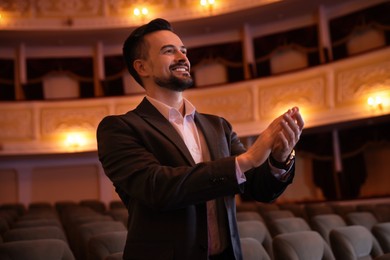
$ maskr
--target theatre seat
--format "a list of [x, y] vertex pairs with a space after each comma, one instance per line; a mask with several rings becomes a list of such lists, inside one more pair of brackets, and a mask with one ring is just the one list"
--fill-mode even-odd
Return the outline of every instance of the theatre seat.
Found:
[[356, 205], [352, 205], [346, 204], [348, 205], [340, 204], [331, 204], [331, 206], [335, 213], [336, 214], [340, 216], [344, 219], [348, 213], [355, 212], [357, 211]]
[[101, 234], [96, 235], [91, 238], [88, 243], [88, 260], [102, 260], [111, 255], [118, 253], [123, 253], [126, 241], [127, 231], [119, 231], [117, 232], [113, 232]]
[[16, 241], [27, 240], [50, 239], [57, 239], [62, 240], [65, 242], [67, 241], [64, 232], [60, 228], [53, 226], [48, 226], [44, 227], [35, 227], [21, 228], [11, 229], [6, 232], [3, 234], [3, 238], [4, 242]]
[[58, 219], [48, 219], [42, 218], [44, 219], [40, 219], [24, 220], [17, 221], [13, 224], [12, 228], [23, 228], [34, 227], [51, 226], [55, 226], [61, 229], [63, 229], [63, 227], [61, 223]]
[[242, 238], [240, 239], [243, 257], [243, 259], [248, 260], [268, 260], [272, 259], [270, 257], [263, 247], [256, 239], [247, 237], [249, 238]]
[[365, 227], [369, 230], [371, 231], [372, 227], [376, 224], [378, 223], [378, 221], [372, 212], [354, 212], [352, 213], [348, 213], [346, 216], [346, 220], [349, 226], [350, 225], [360, 225]]
[[334, 256], [329, 246], [317, 232], [313, 231], [297, 231], [297, 232], [281, 234], [274, 237], [273, 242], [273, 248], [274, 260], [315, 260], [313, 259], [322, 260], [335, 260]]
[[287, 203], [285, 204], [280, 204], [280, 209], [284, 210], [288, 210], [292, 212], [293, 213], [295, 217], [300, 217], [306, 220], [307, 220], [307, 217], [305, 208], [304, 204]]
[[308, 219], [310, 220], [313, 216], [319, 215], [330, 214], [334, 214], [334, 210], [333, 209], [329, 204], [323, 203], [319, 203], [317, 204], [306, 204], [305, 207]]
[[84, 224], [79, 227], [79, 233], [78, 231], [79, 236], [77, 240], [77, 246], [75, 254], [77, 258], [86, 259], [88, 252], [88, 244], [90, 239], [95, 236], [99, 234], [121, 231], [127, 231], [126, 227], [124, 226], [122, 222], [116, 221], [103, 221], [99, 222], [95, 222], [89, 223]]
[[258, 212], [252, 211], [241, 211], [243, 212], [238, 212], [236, 213], [237, 221], [250, 221], [255, 220], [257, 221], [264, 222], [263, 218], [261, 216]]
[[333, 229], [330, 233], [330, 241], [332, 250], [334, 254], [337, 259], [350, 260], [354, 260], [373, 259], [382, 255], [383, 255], [383, 252], [379, 245], [377, 241], [368, 229], [362, 226], [355, 225], [349, 226], [341, 227]]
[[270, 223], [270, 232], [273, 237], [279, 234], [295, 232], [300, 231], [309, 231], [312, 229], [309, 225], [304, 219], [296, 217], [292, 217], [294, 218], [288, 218], [276, 219]]
[[253, 221], [245, 221], [239, 222], [237, 223], [238, 227], [239, 234], [241, 239], [244, 238], [252, 238], [257, 240], [262, 246], [270, 257], [272, 258], [272, 239], [270, 234], [267, 228], [264, 223], [256, 220], [251, 220]]
[[318, 232], [325, 240], [328, 244], [330, 244], [329, 237], [330, 231], [338, 227], [342, 227], [347, 225], [345, 221], [339, 215], [333, 214], [325, 214], [323, 215], [319, 215], [312, 217], [311, 222], [312, 229]]
[[39, 240], [28, 240], [9, 242], [0, 244], [0, 259], [19, 260], [25, 259], [32, 260], [54, 259], [63, 260], [74, 260], [75, 258], [69, 247], [63, 240], [55, 239], [41, 239]]
[[83, 206], [88, 207], [94, 210], [99, 213], [103, 213], [102, 214], [106, 212], [106, 207], [104, 203], [102, 201], [90, 199], [91, 200], [81, 200], [79, 203], [80, 206]]
[[264, 218], [266, 222], [270, 222], [276, 219], [287, 218], [291, 218], [296, 216], [289, 210], [274, 210], [272, 211], [264, 212]]
[[385, 222], [387, 223], [379, 223], [373, 226], [372, 231], [373, 234], [379, 243], [384, 253], [390, 253], [390, 222]]
[[265, 213], [271, 211], [278, 210], [280, 209], [278, 205], [277, 204], [261, 203], [257, 203], [256, 206], [257, 206], [257, 210], [261, 215], [263, 218], [264, 214]]

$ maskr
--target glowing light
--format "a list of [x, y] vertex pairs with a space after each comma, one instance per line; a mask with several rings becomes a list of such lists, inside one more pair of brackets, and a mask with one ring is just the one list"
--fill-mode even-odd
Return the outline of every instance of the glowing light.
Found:
[[213, 10], [215, 5], [215, 0], [200, 0], [200, 4], [204, 10], [208, 10], [210, 16], [211, 15], [213, 14]]
[[378, 110], [383, 112], [383, 111], [388, 109], [390, 104], [390, 93], [387, 89], [386, 91], [384, 91], [373, 93], [367, 98], [367, 103], [371, 110]]
[[66, 134], [65, 143], [65, 145], [68, 147], [74, 148], [78, 148], [86, 145], [87, 143], [87, 139], [85, 135], [85, 134], [78, 132], [73, 132]]
[[133, 12], [135, 16], [139, 17], [140, 16], [144, 17], [148, 15], [149, 12], [147, 8], [145, 7], [141, 7], [143, 8], [136, 7]]
[[203, 6], [215, 5], [213, 4], [215, 4], [215, 0], [200, 0], [200, 4]]
[[377, 109], [382, 110], [385, 102], [384, 103], [384, 99], [379, 95], [378, 95], [374, 97], [372, 96], [368, 97], [367, 102], [368, 105], [373, 108], [379, 108]]

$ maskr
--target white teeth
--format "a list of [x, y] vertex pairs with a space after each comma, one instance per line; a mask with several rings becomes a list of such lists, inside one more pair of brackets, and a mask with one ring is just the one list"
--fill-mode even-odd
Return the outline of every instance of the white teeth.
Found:
[[174, 70], [176, 71], [183, 72], [188, 71], [184, 68], [175, 68]]

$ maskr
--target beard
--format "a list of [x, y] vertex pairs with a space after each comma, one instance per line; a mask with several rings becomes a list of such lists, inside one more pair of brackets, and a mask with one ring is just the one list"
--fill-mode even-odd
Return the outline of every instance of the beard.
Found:
[[168, 78], [164, 79], [165, 78], [154, 77], [154, 82], [161, 87], [164, 88], [175, 91], [179, 92], [183, 92], [185, 90], [189, 88], [193, 85], [193, 80], [191, 76], [190, 75], [183, 79], [172, 75]]

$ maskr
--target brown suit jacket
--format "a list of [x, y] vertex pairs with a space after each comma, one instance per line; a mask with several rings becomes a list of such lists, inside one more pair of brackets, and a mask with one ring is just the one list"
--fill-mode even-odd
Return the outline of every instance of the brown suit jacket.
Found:
[[124, 254], [124, 259], [207, 259], [208, 245], [206, 201], [217, 198], [223, 206], [221, 214], [226, 217], [228, 225], [227, 229], [236, 260], [242, 257], [236, 221], [235, 194], [244, 193], [259, 201], [272, 201], [280, 195], [291, 181], [295, 169], [292, 169], [290, 180], [286, 182], [280, 182], [272, 176], [267, 163], [258, 168], [245, 173], [247, 180], [244, 184], [238, 186], [235, 171], [235, 156], [244, 152], [245, 149], [227, 121], [217, 116], [195, 113], [195, 122], [204, 134], [212, 160], [208, 162], [195, 164], [185, 144], [178, 133], [150, 102], [144, 99], [136, 109], [123, 115], [108, 116], [100, 123], [97, 132], [98, 150], [99, 158], [106, 174], [114, 184], [117, 192], [127, 208], [129, 214], [127, 239]]

